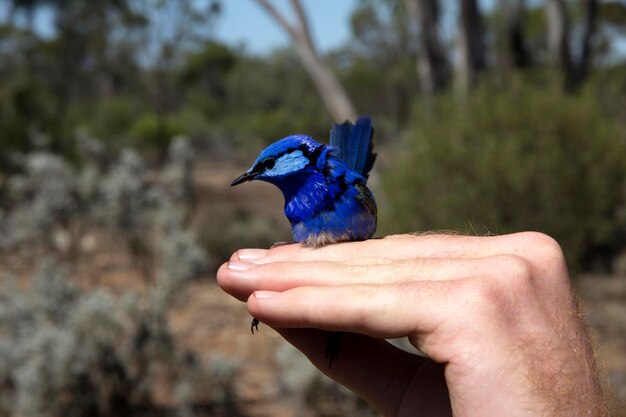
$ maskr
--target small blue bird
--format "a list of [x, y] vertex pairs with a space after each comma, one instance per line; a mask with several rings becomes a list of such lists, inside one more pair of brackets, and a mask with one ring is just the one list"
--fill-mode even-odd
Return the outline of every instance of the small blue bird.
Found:
[[330, 146], [319, 143], [309, 136], [297, 134], [286, 137], [272, 144], [262, 151], [250, 169], [232, 182], [231, 187], [255, 179], [275, 184], [283, 193], [285, 200], [285, 214], [291, 224], [294, 241], [310, 246], [317, 247], [338, 242], [368, 239], [375, 233], [377, 222], [377, 208], [373, 194], [365, 185], [376, 156], [372, 151], [374, 130], [370, 118], [360, 117], [353, 126], [349, 121], [333, 126], [330, 133]]
[[[314, 247], [345, 241], [366, 240], [374, 235], [377, 224], [377, 206], [373, 195], [366, 185], [368, 174], [372, 167], [376, 156], [372, 151], [374, 131], [370, 118], [360, 117], [354, 125], [349, 121], [333, 125], [330, 134], [330, 146], [319, 143], [309, 136], [297, 134], [286, 137], [272, 144], [262, 151], [250, 169], [233, 181], [231, 187], [252, 180], [261, 180], [276, 185], [283, 193], [285, 200], [285, 213], [292, 226], [292, 234], [295, 241]], [[332, 332], [325, 353], [330, 367], [338, 355], [340, 333]], [[258, 330], [259, 321], [253, 318], [250, 331]]]

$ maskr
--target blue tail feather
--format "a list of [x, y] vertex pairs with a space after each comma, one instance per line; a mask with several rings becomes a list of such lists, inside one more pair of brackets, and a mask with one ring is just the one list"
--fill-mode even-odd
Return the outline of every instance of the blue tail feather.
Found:
[[334, 124], [330, 133], [330, 145], [339, 150], [339, 157], [349, 165], [353, 169], [361, 175], [366, 178], [373, 165], [376, 156], [373, 152], [373, 144], [374, 130], [371, 121], [368, 117], [360, 117], [354, 125], [348, 121], [341, 124]]
[[330, 133], [330, 145], [337, 149], [340, 158], [349, 164], [348, 157], [349, 153], [348, 149], [349, 137], [353, 126], [350, 121], [346, 121], [341, 124], [333, 124]]

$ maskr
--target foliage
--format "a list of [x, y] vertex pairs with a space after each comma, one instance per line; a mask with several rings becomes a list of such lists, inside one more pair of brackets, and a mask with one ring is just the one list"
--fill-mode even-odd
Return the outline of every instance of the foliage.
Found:
[[326, 133], [326, 128], [320, 131], [320, 126], [326, 126], [328, 118], [307, 76], [302, 70], [293, 50], [279, 50], [266, 59], [251, 57], [241, 57], [226, 79], [228, 95], [226, 102], [228, 113], [222, 120], [230, 129], [271, 140], [285, 136], [285, 132], [301, 131], [312, 133]]
[[[207, 116], [212, 117], [219, 116], [221, 106], [218, 105], [227, 97], [227, 91], [225, 83], [225, 79], [227, 75], [234, 66], [238, 58], [234, 52], [225, 45], [215, 42], [210, 41], [205, 43], [200, 51], [189, 55], [186, 59], [186, 62], [181, 69], [181, 82], [186, 86], [191, 87], [193, 92], [201, 92], [201, 94], [190, 94], [197, 104], [207, 112]], [[201, 95], [206, 101], [202, 102]]]
[[[23, 159], [23, 174], [10, 175], [8, 198], [0, 216], [0, 249], [14, 251], [25, 246], [31, 251], [39, 249], [45, 253], [75, 255], [82, 236], [88, 229], [103, 228], [123, 238], [132, 257], [148, 279], [152, 276], [154, 260], [158, 256], [164, 260], [163, 267], [170, 278], [179, 277], [184, 281], [200, 274], [205, 266], [205, 255], [187, 226], [194, 207], [193, 178], [193, 150], [185, 137], [175, 137], [169, 150], [168, 160], [156, 180], [138, 153], [128, 149], [121, 152], [117, 162], [107, 163], [103, 147], [97, 140], [79, 132], [77, 141], [84, 164], [81, 168], [72, 167], [59, 156], [46, 152], [28, 153]], [[185, 259], [184, 270], [176, 263]]]
[[139, 118], [145, 114], [145, 106], [140, 97], [136, 97], [120, 94], [110, 97], [103, 97], [73, 109], [73, 118], [76, 124], [96, 137], [102, 138], [106, 138], [105, 143], [111, 147], [118, 147], [130, 144], [131, 140], [129, 132]]
[[134, 143], [142, 147], [153, 146], [160, 150], [166, 149], [169, 143], [170, 138], [184, 132], [184, 127], [178, 123], [175, 118], [167, 117], [160, 117], [155, 114], [146, 114], [137, 119], [130, 128], [129, 133]]
[[[234, 362], [203, 368], [194, 354], [176, 345], [167, 316], [169, 310], [181, 297], [188, 283], [205, 272], [207, 257], [188, 225], [194, 207], [192, 175], [194, 151], [184, 137], [173, 138], [165, 166], [155, 176], [136, 152], [126, 149], [114, 163], [106, 162], [103, 145], [80, 131], [77, 140], [85, 164], [79, 168], [70, 166], [59, 157], [45, 152], [29, 154], [22, 160], [24, 174], [9, 177], [10, 197], [0, 217], [4, 253], [16, 253], [26, 245], [31, 254], [39, 252], [48, 255], [31, 280], [26, 279], [26, 286], [7, 276], [0, 283], [0, 405], [0, 415], [76, 416], [193, 415], [198, 408], [212, 411], [237, 416], [232, 386], [238, 363]], [[51, 258], [66, 259], [77, 265], [74, 256], [56, 246], [51, 231], [63, 231], [70, 247], [81, 241], [83, 232], [101, 228], [125, 238], [132, 254], [148, 264], [146, 296], [129, 293], [119, 296], [101, 288], [79, 288], [69, 276], [74, 272]], [[171, 403], [164, 402], [156, 393], [170, 390]], [[208, 387], [205, 394], [197, 387]]]
[[0, 128], [2, 132], [0, 136], [0, 145], [4, 151], [0, 153], [0, 160], [5, 164], [11, 164], [6, 151], [31, 149], [34, 147], [33, 138], [33, 133], [48, 130], [55, 125], [51, 108], [52, 99], [41, 83], [24, 77], [20, 77], [9, 82], [3, 82], [0, 86]]
[[353, 40], [343, 48], [330, 54], [340, 74], [343, 83], [361, 112], [378, 115], [377, 125], [384, 123], [387, 118], [395, 124], [404, 124], [407, 119], [411, 100], [418, 88], [418, 81], [415, 64], [418, 50], [417, 33], [412, 33], [412, 28], [405, 9], [405, 2], [381, 0], [366, 0], [359, 3], [349, 18]]
[[[204, 372], [192, 354], [174, 345], [173, 338], [165, 315], [173, 297], [180, 294], [180, 288], [173, 287], [167, 278], [158, 281], [153, 289], [156, 294], [167, 291], [171, 298], [165, 303], [141, 304], [135, 296], [117, 297], [102, 289], [80, 290], [67, 279], [67, 272], [51, 261], [45, 261], [36, 275], [31, 289], [20, 289], [6, 276], [0, 287], [0, 330], [3, 336], [0, 346], [0, 415], [85, 416], [162, 415], [163, 410], [171, 409], [187, 415], [192, 405], [197, 404], [198, 398], [193, 388], [215, 378], [214, 402], [219, 405], [226, 400], [223, 393], [232, 383], [233, 370], [227, 375], [213, 377]], [[172, 385], [177, 402], [173, 407], [164, 405], [154, 394], [163, 382], [158, 375], [166, 375]]]
[[0, 228], [3, 232], [0, 237], [0, 248], [6, 248], [38, 240], [45, 244], [52, 245], [51, 237], [53, 232], [59, 227], [66, 225], [73, 210], [77, 208], [76, 190], [70, 169], [61, 157], [49, 153], [41, 152], [29, 154], [24, 158], [25, 171], [23, 175], [14, 175], [8, 181], [10, 198], [13, 203], [12, 209], [5, 212], [3, 220], [0, 224]]
[[238, 209], [233, 210], [231, 206], [222, 210], [218, 209], [213, 212], [210, 217], [204, 220], [199, 236], [199, 240], [209, 253], [212, 263], [216, 267], [231, 255], [236, 249], [248, 247], [268, 247], [280, 241], [290, 241], [292, 238], [285, 220], [280, 221], [266, 217], [252, 210]]
[[[200, 50], [208, 41], [209, 28], [220, 11], [217, 1], [195, 2], [174, 2], [133, 0], [57, 1], [36, 0], [25, 1], [11, 0], [0, 14], [0, 28], [4, 36], [0, 53], [0, 71], [3, 81], [0, 91], [0, 142], [2, 149], [0, 160], [10, 148], [32, 150], [30, 134], [41, 131], [50, 137], [50, 148], [57, 152], [72, 154], [71, 132], [78, 126], [89, 126], [93, 133], [107, 140], [126, 139], [125, 146], [132, 140], [142, 145], [154, 146], [163, 153], [171, 136], [184, 130], [173, 116], [179, 109], [184, 90], [180, 73], [198, 75], [202, 65], [210, 65], [212, 59], [223, 62], [219, 54], [201, 56]], [[40, 34], [39, 13], [50, 14], [52, 25], [47, 36]], [[182, 64], [192, 53], [204, 60], [193, 60], [195, 66], [184, 68]], [[204, 76], [195, 78], [190, 90], [197, 87]]]
[[407, 134], [394, 156], [394, 165], [385, 170], [383, 181], [384, 194], [389, 199], [380, 207], [388, 209], [381, 224], [386, 226], [385, 231], [455, 229], [477, 234], [538, 230], [552, 235], [560, 241], [573, 264], [579, 267], [582, 255], [600, 246], [615, 247], [623, 246], [626, 242], [613, 240], [626, 229], [626, 223], [617, 217], [626, 202], [626, 138], [621, 127], [601, 111], [593, 95], [567, 96], [549, 87], [515, 82], [503, 92], [492, 88], [484, 88], [462, 102], [442, 98], [431, 111], [421, 108], [415, 112], [414, 126]]

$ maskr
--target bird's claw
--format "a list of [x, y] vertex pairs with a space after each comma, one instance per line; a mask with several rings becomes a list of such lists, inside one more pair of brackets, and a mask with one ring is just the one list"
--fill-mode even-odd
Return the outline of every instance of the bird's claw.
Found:
[[260, 323], [258, 319], [254, 318], [253, 318], [251, 322], [251, 333], [254, 334], [256, 328], [257, 333], [259, 331], [258, 327], [259, 323]]
[[329, 360], [329, 369], [331, 369], [333, 363], [338, 357], [340, 343], [340, 339], [341, 333], [339, 332], [332, 332], [326, 346], [324, 357]]

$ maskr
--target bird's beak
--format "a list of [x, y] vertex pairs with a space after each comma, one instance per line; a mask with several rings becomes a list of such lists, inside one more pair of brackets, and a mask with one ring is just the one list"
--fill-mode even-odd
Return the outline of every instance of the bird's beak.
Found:
[[253, 180], [257, 173], [248, 171], [244, 173], [238, 177], [233, 181], [232, 180], [231, 186], [234, 186], [240, 184], [244, 182]]

